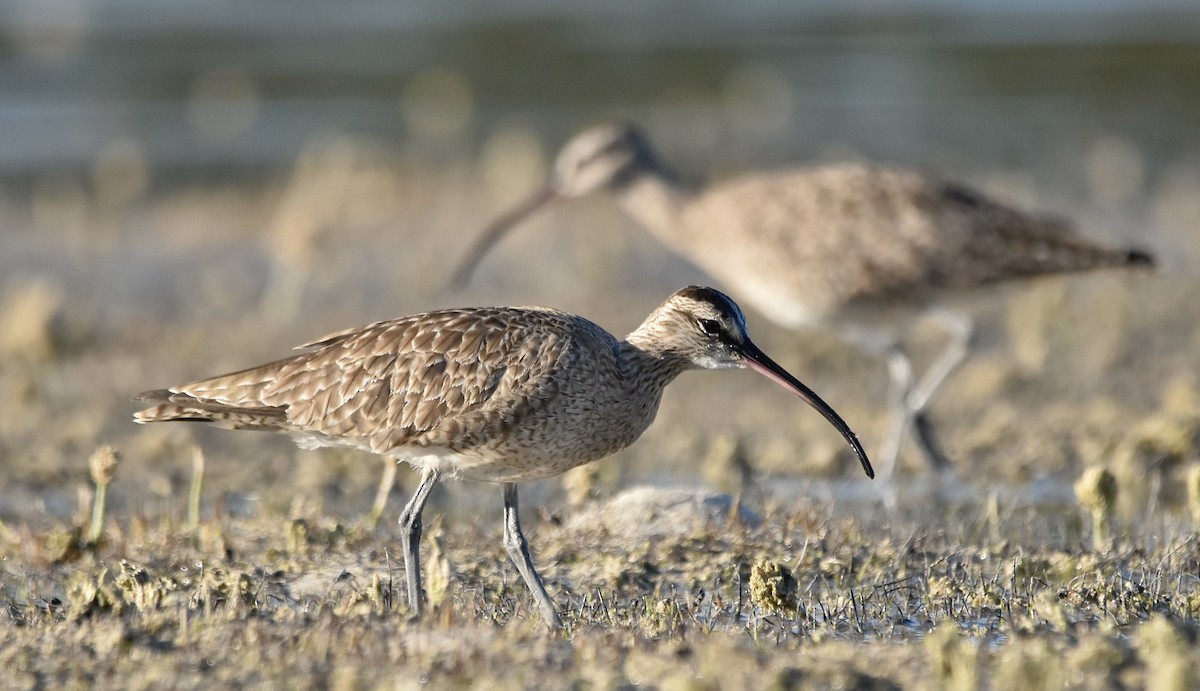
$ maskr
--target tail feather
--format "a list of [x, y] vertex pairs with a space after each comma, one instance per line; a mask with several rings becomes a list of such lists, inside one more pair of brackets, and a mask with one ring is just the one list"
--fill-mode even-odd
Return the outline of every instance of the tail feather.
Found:
[[1027, 268], [1033, 273], [1060, 273], [1083, 272], [1114, 268], [1138, 268], [1153, 269], [1156, 264], [1154, 257], [1143, 250], [1117, 248], [1095, 245], [1077, 238], [1073, 238], [1068, 241], [1049, 242], [1041, 243], [1027, 260]]
[[168, 389], [156, 389], [144, 391], [135, 396], [130, 400], [138, 402], [169, 401], [173, 393]]
[[1126, 249], [1125, 264], [1132, 267], [1141, 266], [1151, 270], [1157, 266], [1157, 261], [1153, 255], [1145, 251], [1136, 248]]
[[1138, 248], [1119, 248], [1097, 243], [1077, 233], [1070, 224], [1052, 218], [1032, 219], [1013, 214], [998, 222], [993, 235], [978, 236], [983, 242], [971, 248], [985, 259], [981, 264], [989, 268], [992, 275], [981, 277], [984, 282], [1045, 274], [1083, 272], [1113, 268], [1134, 268], [1153, 269], [1156, 265], [1156, 258], [1148, 252]]
[[140, 424], [169, 421], [192, 421], [207, 422], [226, 429], [276, 431], [289, 429], [285, 406], [237, 406], [198, 398], [161, 389], [144, 392], [135, 397], [134, 401], [161, 401], [161, 403], [135, 413], [134, 421]]
[[1087, 271], [1095, 269], [1118, 268], [1140, 268], [1153, 269], [1156, 264], [1155, 258], [1149, 253], [1137, 248], [1119, 248], [1097, 244], [1078, 236], [1072, 235], [1058, 243], [1050, 242], [1045, 256], [1056, 258], [1062, 264], [1061, 271]]

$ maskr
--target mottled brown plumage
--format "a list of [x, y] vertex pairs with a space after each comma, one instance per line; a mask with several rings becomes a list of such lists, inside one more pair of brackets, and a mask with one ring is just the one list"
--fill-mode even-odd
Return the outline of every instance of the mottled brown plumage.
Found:
[[559, 439], [557, 444], [541, 444], [528, 453], [531, 433], [548, 423], [544, 402], [555, 398], [573, 408], [584, 376], [570, 377], [579, 367], [595, 371], [616, 366], [616, 340], [587, 320], [552, 310], [500, 308], [447, 310], [376, 323], [363, 328], [337, 333], [301, 347], [305, 352], [263, 366], [150, 394], [167, 404], [139, 414], [139, 421], [193, 417], [234, 429], [268, 429], [292, 435], [303, 446], [348, 445], [378, 454], [408, 456], [456, 454], [449, 472], [473, 480], [506, 481], [528, 480], [558, 473], [557, 464], [575, 462], [593, 452], [608, 451], [599, 440]]
[[[611, 123], [584, 130], [562, 147], [548, 185], [525, 204], [494, 222], [471, 250], [455, 277], [461, 284], [494, 243], [523, 218], [556, 198], [571, 198], [597, 191], [608, 191], [634, 219], [672, 249], [689, 258], [775, 322], [791, 328], [810, 327], [829, 329], [876, 355], [887, 355], [894, 385], [895, 421], [879, 456], [886, 472], [891, 470], [905, 426], [918, 418], [936, 388], [966, 353], [971, 324], [965, 317], [940, 312], [952, 342], [919, 384], [913, 383], [910, 363], [899, 344], [914, 311], [925, 309], [949, 293], [1029, 276], [1152, 263], [1150, 256], [1140, 251], [1106, 247], [1081, 237], [1059, 220], [1028, 215], [964, 187], [927, 178], [910, 171], [868, 165], [842, 164], [747, 174], [726, 182], [696, 189], [683, 186], [659, 160], [646, 139], [632, 126]], [[930, 438], [921, 439], [932, 460], [942, 461]]]
[[1126, 265], [1147, 260], [1144, 254], [1101, 246], [1080, 237], [1060, 221], [1029, 216], [965, 188], [932, 181], [909, 171], [846, 164], [748, 175], [692, 196], [683, 195], [649, 174], [630, 181], [617, 193], [627, 209], [667, 244], [736, 289], [774, 321], [788, 327], [840, 325], [842, 320], [853, 322], [856, 310], [901, 305], [924, 306], [946, 293], [1023, 277]]
[[442, 475], [504, 484], [505, 544], [550, 623], [557, 625], [559, 618], [532, 565], [517, 519], [516, 482], [545, 478], [608, 455], [634, 442], [654, 419], [664, 387], [685, 370], [750, 367], [790, 389], [823, 414], [848, 439], [869, 476], [874, 473], [856, 437], [834, 411], [751, 343], [740, 310], [729, 298], [710, 288], [691, 287], [673, 294], [622, 342], [583, 317], [543, 308], [484, 308], [445, 310], [396, 319], [334, 334], [301, 347], [305, 352], [261, 366], [166, 389], [145, 392], [136, 399], [161, 402], [134, 415], [137, 422], [205, 421], [225, 428], [274, 431], [289, 434], [305, 447], [348, 446], [408, 461], [422, 470], [422, 483], [401, 517], [408, 533], [405, 554], [411, 606], [420, 613], [419, 562], [416, 549], [421, 530], [420, 512], [431, 488]]

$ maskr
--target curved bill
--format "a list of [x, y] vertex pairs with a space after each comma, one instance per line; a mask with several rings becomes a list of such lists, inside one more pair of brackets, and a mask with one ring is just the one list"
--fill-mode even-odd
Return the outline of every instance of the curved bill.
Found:
[[557, 198], [558, 194], [552, 186], [548, 185], [527, 200], [498, 218], [484, 230], [468, 249], [462, 261], [452, 275], [451, 286], [455, 289], [461, 289], [468, 284], [474, 271], [494, 245], [512, 228], [543, 206]]
[[872, 479], [876, 476], [868, 458], [856, 435], [839, 415], [814, 392], [773, 361], [752, 343], [748, 341], [737, 346], [747, 365], [795, 394], [823, 415], [842, 435], [850, 444], [858, 458], [867, 476]]

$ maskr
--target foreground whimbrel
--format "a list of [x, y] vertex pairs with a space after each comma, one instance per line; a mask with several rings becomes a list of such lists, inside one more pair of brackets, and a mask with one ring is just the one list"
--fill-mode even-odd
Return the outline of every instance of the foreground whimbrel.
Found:
[[421, 611], [419, 552], [422, 509], [435, 483], [443, 476], [499, 483], [503, 490], [505, 547], [550, 625], [560, 626], [559, 616], [533, 565], [519, 522], [516, 483], [549, 477], [613, 453], [633, 443], [653, 421], [664, 387], [686, 369], [752, 368], [785, 387], [819, 411], [851, 444], [869, 478], [875, 474], [856, 436], [832, 408], [758, 349], [749, 338], [741, 311], [730, 298], [713, 289], [693, 286], [674, 293], [622, 342], [583, 317], [543, 308], [479, 308], [436, 311], [343, 331], [307, 344], [303, 353], [265, 365], [172, 388], [141, 393], [135, 400], [162, 402], [135, 415], [135, 422], [205, 421], [227, 428], [289, 433], [302, 447], [347, 446], [407, 461], [421, 471], [419, 487], [401, 514], [408, 596], [415, 614]]
[[[493, 222], [471, 249], [454, 277], [462, 286], [490, 248], [512, 227], [551, 201], [604, 191], [612, 195], [631, 216], [669, 247], [695, 262], [781, 326], [826, 328], [886, 361], [891, 379], [891, 421], [876, 459], [886, 475], [894, 468], [902, 440], [911, 427], [926, 458], [937, 467], [946, 463], [935, 442], [924, 410], [938, 387], [967, 354], [972, 325], [967, 317], [935, 305], [947, 293], [1020, 277], [1154, 263], [1146, 252], [1101, 246], [1076, 234], [1060, 221], [1029, 216], [964, 187], [931, 180], [909, 171], [853, 164], [834, 165], [749, 174], [722, 184], [695, 189], [686, 188], [661, 162], [644, 136], [629, 124], [605, 124], [581, 131], [560, 150], [548, 185], [523, 204]], [[950, 336], [948, 344], [918, 382], [902, 346], [903, 330], [919, 310], [929, 309]]]

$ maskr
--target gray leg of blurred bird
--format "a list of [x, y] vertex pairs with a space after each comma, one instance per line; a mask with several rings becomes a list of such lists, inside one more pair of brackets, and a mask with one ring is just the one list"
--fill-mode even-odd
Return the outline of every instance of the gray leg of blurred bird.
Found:
[[385, 457], [385, 466], [368, 519], [367, 525], [372, 530], [376, 527], [386, 508], [388, 498], [394, 485], [399, 466], [399, 462], [394, 459]]
[[439, 471], [427, 467], [422, 472], [420, 483], [416, 491], [402, 512], [399, 521], [404, 533], [404, 557], [409, 604], [415, 616], [419, 617], [422, 612], [420, 560], [419, 553], [419, 544], [422, 532], [422, 521], [421, 514], [430, 492], [439, 478]]
[[906, 398], [905, 404], [910, 412], [915, 438], [930, 465], [939, 470], [950, 465], [934, 435], [933, 424], [926, 413], [926, 409], [933, 397], [948, 377], [965, 359], [968, 354], [973, 330], [973, 322], [967, 315], [939, 308], [931, 313], [949, 337], [947, 345], [922, 377], [920, 381]]
[[931, 313], [949, 338], [947, 345], [927, 370], [908, 398], [907, 405], [914, 412], [923, 411], [930, 402], [933, 396], [952, 372], [962, 363], [967, 356], [974, 327], [972, 320], [967, 315], [939, 308]]
[[892, 476], [898, 459], [901, 445], [912, 421], [912, 414], [907, 405], [913, 386], [913, 375], [911, 362], [900, 345], [896, 344], [885, 354], [890, 379], [888, 395], [888, 417], [887, 426], [877, 459], [881, 478], [887, 479]]
[[561, 620], [551, 599], [546, 591], [542, 581], [533, 564], [528, 548], [527, 542], [521, 530], [519, 518], [517, 487], [515, 483], [503, 483], [504, 509], [504, 544], [510, 558], [514, 563], [537, 602], [546, 621], [553, 628], [561, 628]]
[[914, 438], [929, 464], [936, 470], [941, 470], [951, 467], [951, 462], [942, 450], [934, 429], [934, 425], [926, 411], [918, 411], [912, 416], [911, 427], [914, 433]]

